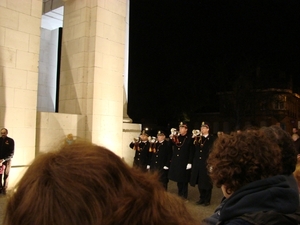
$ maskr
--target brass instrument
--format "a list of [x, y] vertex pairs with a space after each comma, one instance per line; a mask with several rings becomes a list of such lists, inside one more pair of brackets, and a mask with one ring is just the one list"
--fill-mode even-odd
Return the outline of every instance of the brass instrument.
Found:
[[178, 130], [175, 128], [171, 128], [170, 132], [171, 131], [170, 137], [172, 141], [176, 144], [180, 143], [179, 142], [178, 136], [180, 135]]
[[192, 131], [192, 138], [194, 138], [194, 142], [192, 142], [196, 145], [200, 143], [201, 139], [201, 137], [202, 135], [200, 130], [195, 129], [193, 130]]
[[156, 137], [152, 136], [154, 137], [149, 136], [148, 139], [148, 140], [150, 144], [149, 148], [149, 152], [157, 153], [156, 152], [156, 144], [157, 142]]
[[140, 151], [139, 142], [140, 144], [140, 138], [138, 137], [134, 138], [133, 139], [134, 146], [133, 149], [139, 151]]

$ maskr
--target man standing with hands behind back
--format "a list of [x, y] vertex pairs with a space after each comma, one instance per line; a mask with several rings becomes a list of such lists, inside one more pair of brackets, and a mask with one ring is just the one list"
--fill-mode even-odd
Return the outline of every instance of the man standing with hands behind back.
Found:
[[[9, 131], [5, 128], [3, 128], [1, 129], [0, 148], [0, 166], [4, 165], [5, 166], [4, 173], [2, 174], [0, 174], [0, 190], [2, 194], [6, 194], [6, 190], [8, 186], [8, 179], [11, 166], [11, 160], [13, 156], [14, 152], [14, 140], [11, 138], [7, 136], [8, 132]], [[2, 180], [3, 178], [3, 182], [2, 184]]]

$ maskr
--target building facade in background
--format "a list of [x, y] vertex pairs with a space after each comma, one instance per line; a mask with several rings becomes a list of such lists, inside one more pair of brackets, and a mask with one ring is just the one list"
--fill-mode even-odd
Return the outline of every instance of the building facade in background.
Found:
[[236, 96], [236, 92], [219, 92], [220, 104], [219, 112], [213, 113], [198, 114], [193, 116], [193, 123], [197, 124], [203, 120], [211, 121], [213, 133], [220, 131], [227, 133], [252, 126], [258, 127], [267, 126], [278, 124], [285, 130], [290, 133], [292, 133], [292, 128], [295, 127], [299, 128], [300, 116], [300, 95], [296, 93], [293, 93], [291, 89], [282, 89], [268, 88], [270, 89], [256, 90], [252, 90], [248, 92], [243, 96]]

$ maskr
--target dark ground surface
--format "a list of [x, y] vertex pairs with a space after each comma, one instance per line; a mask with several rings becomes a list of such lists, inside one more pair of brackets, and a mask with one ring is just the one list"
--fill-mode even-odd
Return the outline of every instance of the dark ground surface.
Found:
[[[221, 190], [217, 188], [215, 188], [214, 187], [212, 196], [211, 205], [206, 207], [197, 205], [195, 203], [199, 198], [198, 188], [189, 186], [189, 191], [188, 200], [189, 200], [186, 204], [188, 209], [190, 212], [199, 222], [204, 218], [211, 215], [212, 214], [214, 210], [220, 202], [222, 195]], [[6, 204], [9, 193], [6, 196], [1, 194], [0, 197], [0, 224], [2, 224]], [[168, 191], [172, 193], [177, 194], [177, 186], [175, 182], [170, 181], [168, 187]]]
[[[197, 187], [198, 186], [194, 187], [189, 186], [188, 202], [186, 203], [187, 207], [190, 212], [199, 222], [203, 219], [211, 215], [219, 204], [222, 198], [222, 193], [221, 189], [217, 188], [214, 187], [212, 193], [211, 205], [205, 207], [201, 205], [196, 205], [196, 201], [200, 200], [199, 199], [199, 192]], [[172, 193], [177, 194], [177, 185], [175, 182], [171, 181], [170, 180], [168, 188], [168, 191]]]

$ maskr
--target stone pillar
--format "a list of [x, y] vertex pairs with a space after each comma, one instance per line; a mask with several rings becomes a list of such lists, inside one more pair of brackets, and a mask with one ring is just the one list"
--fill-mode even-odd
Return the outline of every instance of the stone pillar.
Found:
[[123, 122], [126, 123], [131, 123], [132, 121], [132, 119], [128, 116], [127, 112], [128, 98], [128, 73], [129, 55], [129, 19], [130, 13], [129, 15], [130, 7], [130, 0], [126, 0], [126, 24], [125, 43], [125, 47], [124, 66], [124, 88], [123, 107]]
[[121, 156], [122, 154], [122, 135], [123, 113], [123, 80], [125, 47], [126, 13], [126, 2], [118, 0], [102, 1], [76, 0], [67, 0], [64, 5], [63, 41], [62, 50], [60, 91], [59, 112], [87, 115], [87, 123], [86, 138], [96, 144], [103, 145]]
[[15, 154], [12, 163], [12, 169], [10, 175], [10, 186], [14, 184], [15, 179], [24, 171], [24, 166], [29, 164], [35, 156], [36, 128], [37, 89], [38, 79], [38, 66], [40, 38], [40, 29], [42, 9], [42, 0], [23, 1], [11, 0], [9, 1], [0, 1], [0, 127], [6, 127], [9, 131], [8, 136], [12, 137], [15, 141]]
[[129, 54], [128, 56], [129, 50], [129, 16], [130, 4], [130, 0], [126, 0], [126, 6], [127, 4], [126, 11], [126, 24], [125, 43], [125, 47], [124, 68], [124, 87], [123, 108], [123, 143], [122, 150], [123, 148], [122, 156], [125, 162], [126, 162], [130, 165], [132, 165], [135, 152], [130, 148], [129, 149], [129, 144], [133, 139], [134, 138], [139, 136], [141, 129], [141, 124], [134, 124], [132, 123], [132, 119], [128, 116], [127, 112], [128, 96], [128, 68]]

